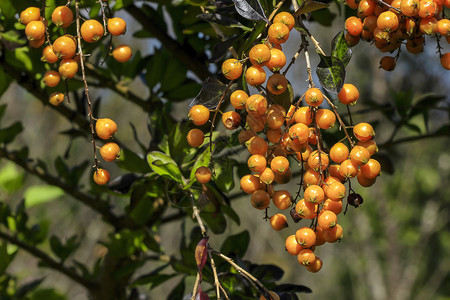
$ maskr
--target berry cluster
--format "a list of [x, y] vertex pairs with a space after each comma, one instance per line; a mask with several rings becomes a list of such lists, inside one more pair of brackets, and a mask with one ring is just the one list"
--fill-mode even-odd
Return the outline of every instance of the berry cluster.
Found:
[[[81, 68], [88, 104], [94, 150], [95, 170], [93, 177], [94, 181], [100, 185], [106, 184], [111, 179], [108, 171], [98, 167], [94, 134], [94, 121], [96, 121], [95, 132], [100, 139], [109, 140], [117, 130], [117, 124], [112, 120], [107, 118], [97, 119], [93, 117], [84, 67], [85, 56], [83, 52], [82, 41], [89, 43], [94, 43], [99, 41], [108, 33], [115, 37], [126, 33], [126, 22], [119, 17], [106, 18], [103, 8], [105, 4], [101, 1], [103, 16], [103, 25], [95, 19], [86, 20], [80, 25], [81, 18], [79, 13], [78, 0], [75, 0], [76, 17], [70, 7], [72, 1], [68, 1], [66, 5], [56, 7], [51, 14], [51, 23], [58, 28], [55, 30], [61, 34], [51, 42], [48, 22], [41, 14], [41, 10], [36, 7], [29, 7], [20, 13], [20, 22], [25, 25], [25, 33], [31, 47], [38, 48], [47, 43], [42, 52], [42, 61], [51, 65], [58, 63], [57, 70], [49, 70], [43, 76], [43, 83], [50, 88], [57, 87], [60, 83], [61, 79], [65, 80], [73, 78]], [[118, 157], [120, 150], [119, 146], [113, 142], [108, 142], [100, 148], [100, 154], [105, 161], [113, 161]], [[113, 50], [111, 54], [117, 62], [126, 62], [132, 57], [132, 49], [126, 45], [120, 45]], [[57, 106], [63, 102], [65, 95], [61, 92], [53, 92], [49, 98], [50, 104]], [[75, 23], [76, 35], [74, 36], [66, 33]], [[42, 9], [44, 16], [46, 7]], [[68, 94], [67, 85], [66, 86], [66, 94]]]
[[[288, 227], [288, 215], [296, 223], [303, 219], [311, 220], [311, 226], [301, 228], [287, 238], [285, 245], [287, 252], [298, 257], [298, 262], [312, 272], [318, 272], [322, 265], [321, 259], [315, 255], [315, 248], [327, 242], [332, 243], [340, 240], [343, 234], [343, 229], [337, 222], [337, 217], [343, 210], [343, 199], [347, 196], [348, 204], [357, 207], [362, 203], [362, 198], [351, 189], [351, 178], [355, 178], [360, 185], [366, 187], [373, 185], [381, 170], [380, 163], [371, 157], [378, 149], [374, 139], [375, 133], [371, 125], [363, 122], [352, 126], [345, 126], [333, 103], [310, 80], [310, 86], [296, 103], [292, 104], [287, 110], [274, 100], [276, 95], [288, 93], [289, 83], [281, 71], [286, 66], [286, 57], [280, 45], [288, 39], [289, 31], [294, 27], [294, 19], [291, 14], [284, 12], [276, 15], [264, 41], [252, 47], [245, 60], [229, 59], [222, 64], [222, 72], [227, 79], [234, 80], [242, 76], [246, 62], [250, 63], [244, 75], [247, 84], [255, 87], [260, 92], [250, 95], [243, 90], [236, 90], [230, 96], [230, 102], [234, 109], [222, 113], [222, 124], [228, 131], [243, 127], [238, 136], [239, 142], [245, 146], [250, 155], [247, 162], [248, 168], [252, 173], [242, 177], [240, 181], [241, 190], [250, 195], [251, 206], [259, 210], [265, 210], [265, 218], [274, 230], [279, 231]], [[353, 84], [345, 84], [338, 95], [339, 102], [344, 105], [355, 105], [359, 97], [358, 89]], [[189, 118], [197, 126], [205, 124], [210, 120], [210, 110], [204, 106], [199, 104], [192, 107], [189, 112]], [[327, 146], [321, 132], [333, 128], [337, 120], [345, 134], [341, 141]], [[193, 147], [201, 147], [204, 142], [204, 134], [199, 128], [193, 128], [187, 135], [188, 143]], [[293, 177], [294, 168], [299, 168], [299, 189], [294, 197], [290, 191], [276, 186], [290, 182]], [[199, 167], [196, 172], [196, 180], [203, 184], [211, 180], [212, 172], [209, 167]], [[271, 202], [279, 211], [287, 211], [287, 214], [277, 213], [269, 217], [268, 209]], [[273, 73], [266, 82], [266, 73], [264, 66]], [[333, 110], [319, 107], [327, 102]], [[348, 194], [345, 183], [350, 186]], [[301, 105], [303, 99], [305, 106]]]
[[401, 45], [406, 42], [406, 50], [414, 55], [423, 52], [425, 43], [425, 36], [433, 36], [436, 38], [438, 51], [440, 58], [441, 64], [445, 69], [450, 70], [450, 52], [442, 53], [440, 42], [441, 37], [445, 38], [447, 43], [450, 43], [450, 20], [445, 17], [444, 11], [444, 7], [450, 8], [450, 1], [446, 0], [356, 0], [347, 0], [346, 3], [350, 8], [357, 10], [357, 16], [350, 17], [346, 20], [345, 25], [347, 32], [345, 37], [347, 42], [350, 46], [354, 46], [359, 42], [360, 38], [370, 42], [374, 41], [374, 45], [382, 52], [390, 52], [399, 51], [395, 57], [389, 56], [384, 56], [380, 62], [380, 68], [389, 71], [394, 70], [400, 53]]

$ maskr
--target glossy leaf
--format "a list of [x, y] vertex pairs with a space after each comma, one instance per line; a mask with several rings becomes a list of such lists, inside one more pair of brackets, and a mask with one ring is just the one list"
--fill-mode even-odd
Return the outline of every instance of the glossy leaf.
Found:
[[229, 27], [239, 27], [243, 26], [240, 22], [235, 19], [216, 13], [204, 13], [197, 15], [197, 18], [210, 22]]
[[311, 0], [298, 0], [300, 7], [293, 15], [294, 17], [300, 15], [308, 13], [321, 9], [325, 8], [329, 6], [329, 4], [317, 1]]
[[232, 0], [235, 4], [235, 8], [238, 13], [243, 17], [247, 19], [254, 20], [254, 21], [263, 20], [268, 23], [269, 23], [269, 21], [266, 16], [262, 7], [258, 0]]
[[162, 176], [166, 178], [174, 180], [182, 184], [182, 176], [180, 170], [173, 159], [165, 154], [157, 151], [152, 151], [147, 156], [147, 160], [149, 164], [153, 171]]
[[246, 230], [242, 232], [235, 235], [229, 236], [223, 243], [221, 249], [221, 253], [228, 255], [233, 254], [239, 257], [243, 257], [245, 254], [249, 244], [250, 236], [249, 232]]
[[204, 105], [206, 107], [211, 110], [215, 109], [218, 104], [222, 98], [228, 99], [232, 92], [237, 88], [237, 84], [232, 84], [227, 90], [227, 85], [221, 82], [214, 77], [208, 77], [203, 84], [200, 92], [195, 98], [189, 105], [188, 109], [195, 105], [200, 104]]
[[352, 51], [350, 47], [348, 45], [344, 37], [345, 33], [342, 29], [333, 39], [332, 42], [332, 56], [333, 56], [340, 59], [344, 65], [346, 67], [350, 60], [352, 55]]
[[312, 293], [312, 290], [306, 286], [294, 284], [279, 284], [274, 290], [277, 292], [287, 292], [306, 293]]
[[319, 64], [316, 70], [317, 75], [322, 86], [330, 95], [336, 96], [341, 89], [344, 83], [345, 79], [345, 66], [339, 58], [332, 56], [332, 57], [319, 54], [321, 59]]

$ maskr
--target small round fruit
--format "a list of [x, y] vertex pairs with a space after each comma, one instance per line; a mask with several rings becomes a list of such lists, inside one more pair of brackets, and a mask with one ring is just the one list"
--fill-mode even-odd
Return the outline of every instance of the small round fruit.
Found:
[[340, 224], [335, 224], [337, 225], [329, 230], [324, 230], [322, 231], [322, 235], [325, 241], [329, 243], [333, 243], [341, 240], [343, 236], [343, 229]]
[[370, 157], [370, 155], [369, 151], [365, 148], [361, 146], [357, 146], [353, 147], [350, 153], [350, 158], [353, 163], [358, 166], [361, 166], [365, 164], [369, 161]]
[[113, 56], [116, 61], [123, 63], [123, 62], [127, 62], [131, 58], [132, 54], [132, 49], [127, 45], [120, 45], [114, 49], [112, 53]]
[[302, 250], [301, 250], [297, 257], [299, 263], [305, 266], [307, 266], [314, 262], [316, 258], [316, 257], [314, 253], [311, 249], [304, 249]]
[[300, 107], [295, 111], [294, 115], [294, 119], [296, 123], [302, 123], [308, 126], [312, 123], [313, 119], [312, 116], [312, 112], [310, 106], [303, 106], [305, 107]]
[[346, 194], [346, 190], [345, 185], [338, 181], [334, 181], [336, 182], [326, 183], [329, 185], [324, 185], [324, 190], [326, 195], [330, 200], [335, 201], [340, 201], [344, 198]]
[[377, 160], [373, 159], [369, 159], [369, 160], [365, 165], [361, 166], [361, 168], [360, 169], [363, 176], [369, 179], [372, 179], [376, 177], [380, 174], [381, 170], [381, 166], [379, 162]]
[[349, 105], [355, 105], [357, 101], [359, 98], [359, 92], [357, 88], [352, 84], [344, 84], [342, 89], [341, 90], [338, 95], [338, 99], [342, 104]]
[[373, 139], [373, 138], [375, 135], [375, 133], [372, 126], [370, 124], [366, 123], [360, 123], [356, 125], [355, 125], [353, 129], [353, 132], [356, 138], [360, 141], [367, 141]]
[[314, 231], [311, 228], [307, 227], [303, 227], [296, 231], [295, 237], [298, 244], [305, 248], [309, 248], [313, 246], [316, 240], [316, 235]]
[[109, 19], [107, 23], [107, 28], [109, 33], [114, 36], [118, 36], [124, 34], [125, 34], [127, 25], [125, 21], [122, 18], [116, 17]]
[[317, 215], [317, 211], [318, 205], [308, 202], [305, 201], [305, 199], [300, 199], [295, 206], [295, 211], [299, 217], [306, 219], [314, 219]]
[[295, 235], [291, 235], [287, 237], [285, 243], [285, 248], [288, 253], [294, 256], [298, 255], [299, 253], [303, 248], [302, 246], [297, 243]]
[[105, 169], [99, 168], [94, 172], [93, 177], [94, 181], [99, 185], [103, 185], [107, 183], [108, 182], [110, 178], [110, 173]]
[[342, 211], [343, 206], [342, 201], [334, 201], [330, 199], [328, 199], [324, 202], [323, 206], [323, 210], [328, 211], [326, 210], [334, 212], [336, 215], [340, 214]]
[[391, 11], [385, 11], [380, 14], [377, 19], [377, 27], [384, 31], [388, 32], [392, 32], [396, 30], [398, 28], [399, 24], [399, 20], [396, 13], [395, 13]]
[[288, 209], [292, 204], [293, 197], [292, 196], [290, 192], [286, 190], [278, 190], [280, 191], [275, 191], [273, 196], [272, 199], [272, 200], [274, 204], [278, 209], [283, 210]]
[[63, 59], [60, 63], [58, 70], [63, 79], [68, 79], [73, 78], [76, 74], [78, 70], [78, 64], [76, 61], [76, 60], [69, 58], [71, 59]]
[[348, 178], [352, 178], [356, 176], [358, 171], [358, 166], [353, 163], [351, 159], [346, 159], [348, 160], [343, 161], [340, 166], [339, 168], [339, 172], [341, 176], [347, 179]]
[[359, 141], [357, 145], [365, 148], [369, 151], [370, 155], [371, 156], [377, 152], [378, 152], [378, 148], [376, 142], [373, 140], [370, 140], [366, 141]]
[[280, 105], [276, 104], [272, 104], [269, 108], [267, 112], [267, 124], [270, 129], [275, 130], [281, 129], [281, 128], [284, 123], [286, 115], [286, 112], [284, 108]]
[[373, 185], [376, 181], [377, 178], [375, 177], [371, 179], [367, 178], [362, 174], [361, 170], [359, 170], [356, 177], [359, 184], [364, 187], [369, 187]]
[[52, 46], [49, 45], [44, 48], [42, 54], [41, 61], [49, 63], [54, 63], [58, 61], [58, 58], [54, 52]]
[[289, 33], [290, 31], [288, 27], [285, 24], [281, 23], [274, 23], [269, 27], [268, 34], [269, 42], [270, 42], [274, 44], [281, 44], [285, 42], [286, 42], [289, 37]]
[[270, 49], [271, 57], [269, 61], [266, 66], [267, 68], [273, 72], [277, 72], [279, 71], [285, 66], [286, 62], [286, 57], [284, 53], [280, 50], [275, 48]]
[[351, 36], [359, 36], [361, 33], [363, 29], [363, 25], [361, 19], [357, 18], [359, 17], [351, 16], [345, 22], [345, 28]]
[[96, 20], [92, 19], [90, 20], [86, 20], [82, 25], [80, 30], [81, 36], [83, 40], [89, 43], [93, 43], [96, 42], [102, 38], [104, 34], [104, 29], [101, 23]]
[[210, 111], [205, 106], [201, 105], [194, 105], [189, 111], [188, 116], [189, 118], [195, 125], [199, 126], [205, 124], [209, 119], [210, 115]]
[[267, 162], [264, 156], [259, 154], [257, 154], [249, 157], [247, 164], [250, 170], [254, 172], [260, 173], [264, 171], [266, 168]]
[[106, 140], [111, 138], [117, 130], [117, 124], [112, 120], [108, 118], [101, 118], [103, 119], [98, 119], [96, 123], [96, 132], [99, 138]]
[[263, 96], [259, 94], [254, 94], [247, 99], [246, 104], [246, 109], [249, 114], [262, 115], [266, 114], [268, 108], [268, 104], [267, 99]]
[[270, 218], [270, 224], [272, 228], [276, 231], [279, 231], [287, 227], [288, 227], [287, 219], [286, 216], [280, 213], [279, 213], [271, 217]]
[[76, 52], [76, 45], [77, 47], [75, 40], [70, 36], [66, 35], [58, 38], [54, 41], [53, 46], [53, 51], [58, 58], [62, 59], [66, 59], [74, 57]]
[[40, 13], [40, 9], [36, 7], [28, 7], [20, 13], [20, 15], [19, 22], [25, 25], [29, 24], [32, 21], [39, 21], [41, 17]]
[[310, 264], [306, 266], [306, 269], [309, 271], [313, 273], [317, 273], [322, 267], [323, 263], [320, 257], [316, 256], [314, 261]]
[[396, 61], [394, 57], [389, 56], [385, 56], [381, 58], [380, 63], [380, 68], [381, 68], [386, 71], [392, 71], [395, 69], [396, 65]]
[[329, 155], [332, 160], [337, 163], [341, 163], [345, 160], [348, 159], [349, 154], [349, 150], [347, 146], [344, 144], [340, 142], [337, 143], [331, 147]]
[[315, 107], [317, 107], [321, 105], [324, 99], [323, 93], [318, 89], [316, 88], [309, 88], [304, 95], [305, 101], [308, 105]]
[[271, 52], [269, 48], [264, 44], [258, 44], [254, 46], [253, 46], [249, 52], [249, 57], [251, 64], [257, 66], [262, 67], [266, 65], [267, 65], [271, 58]]
[[222, 114], [222, 122], [224, 126], [227, 130], [232, 130], [238, 128], [241, 124], [241, 118], [239, 114], [237, 112], [233, 111], [228, 111]]
[[306, 202], [309, 202], [315, 204], [319, 204], [323, 202], [324, 201], [325, 195], [323, 190], [320, 186], [316, 185], [311, 185], [307, 187], [304, 192], [304, 198]]
[[324, 230], [329, 230], [333, 228], [337, 225], [337, 217], [335, 213], [331, 211], [329, 211], [325, 210], [321, 212], [318, 217], [318, 226], [322, 228]]
[[253, 193], [261, 188], [261, 183], [259, 178], [253, 175], [246, 175], [241, 178], [240, 183], [241, 189], [247, 194], [253, 194]]
[[57, 106], [61, 103], [63, 102], [64, 98], [64, 94], [59, 92], [55, 92], [51, 94], [49, 98], [49, 103], [55, 106]]
[[270, 198], [269, 194], [265, 191], [261, 190], [256, 190], [256, 191], [252, 193], [251, 199], [251, 203], [254, 208], [261, 210], [265, 209], [269, 206], [270, 202]]
[[286, 157], [280, 156], [275, 156], [270, 163], [271, 169], [276, 173], [280, 174], [284, 174], [287, 170], [289, 167], [289, 162]]
[[256, 66], [252, 66], [247, 69], [247, 70], [245, 74], [245, 79], [248, 84], [252, 86], [256, 86], [260, 85], [264, 83], [266, 79], [266, 74], [264, 70], [260, 67]]
[[196, 178], [199, 183], [204, 184], [210, 181], [212, 176], [212, 172], [211, 171], [208, 167], [202, 166], [196, 170], [195, 175]]
[[30, 47], [34, 48], [38, 48], [42, 46], [45, 42], [46, 39], [44, 35], [41, 39], [37, 40], [30, 40], [28, 41], [30, 46]]
[[120, 147], [115, 143], [109, 142], [111, 143], [107, 143], [100, 148], [100, 153], [103, 159], [106, 161], [110, 162], [115, 160], [118, 158], [120, 151]]
[[189, 131], [186, 138], [189, 145], [194, 148], [199, 147], [203, 144], [204, 140], [204, 134], [200, 129], [196, 128], [194, 128]]
[[289, 135], [291, 139], [297, 139], [300, 143], [304, 143], [308, 141], [310, 132], [308, 126], [302, 123], [296, 123], [289, 128]]
[[241, 90], [237, 90], [233, 92], [230, 97], [230, 102], [235, 109], [242, 109], [245, 107], [246, 101], [249, 97], [247, 93], [245, 91]]
[[320, 158], [319, 156], [319, 152], [315, 149], [310, 155], [307, 162], [309, 167], [315, 171], [318, 172], [320, 168], [323, 171], [328, 167], [329, 163], [329, 159], [327, 154], [323, 152], [320, 153]]
[[289, 182], [292, 178], [292, 172], [290, 168], [288, 168], [284, 174], [274, 173], [274, 181], [279, 184], [285, 184]]
[[222, 72], [226, 78], [230, 80], [234, 80], [240, 77], [242, 73], [243, 69], [243, 67], [241, 63], [236, 59], [227, 59], [222, 65]]
[[259, 177], [260, 181], [266, 184], [272, 184], [273, 180], [274, 182], [275, 177], [274, 173], [270, 168], [266, 167], [259, 175]]
[[315, 121], [319, 128], [324, 129], [329, 129], [333, 127], [334, 127], [336, 121], [336, 117], [334, 113], [331, 110], [327, 109], [318, 109], [316, 113], [316, 116]]
[[269, 92], [275, 95], [279, 95], [283, 93], [287, 89], [288, 85], [288, 82], [285, 76], [277, 73], [270, 76], [267, 82], [267, 88]]
[[347, 198], [348, 204], [356, 208], [362, 205], [363, 201], [363, 199], [361, 195], [354, 193], [350, 194], [349, 195]]
[[31, 21], [26, 25], [25, 32], [26, 35], [28, 40], [32, 41], [33, 40], [40, 40], [44, 37], [45, 33], [45, 26], [43, 22], [41, 21]]
[[440, 59], [440, 62], [442, 66], [443, 67], [447, 70], [450, 70], [450, 52], [446, 52], [448, 53], [443, 54]]
[[71, 9], [69, 7], [65, 6], [59, 6], [54, 9], [54, 10], [52, 14], [52, 21], [56, 26], [64, 28], [70, 26], [73, 20], [73, 13]]
[[58, 72], [54, 71], [49, 71], [44, 74], [43, 79], [44, 84], [49, 87], [54, 87], [58, 85], [60, 81], [61, 77], [61, 76]]
[[250, 138], [245, 144], [249, 152], [253, 155], [258, 154], [265, 155], [268, 149], [268, 145], [266, 141], [262, 138], [258, 136], [253, 136], [255, 137]]
[[295, 25], [295, 20], [293, 16], [288, 12], [280, 12], [274, 17], [273, 22], [274, 23], [281, 23], [287, 26], [290, 32], [294, 27]]

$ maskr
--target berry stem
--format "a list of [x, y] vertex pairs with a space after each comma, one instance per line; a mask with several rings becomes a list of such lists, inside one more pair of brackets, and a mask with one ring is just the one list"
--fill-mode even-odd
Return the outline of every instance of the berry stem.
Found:
[[46, 10], [46, 0], [43, 1], [42, 12], [42, 22], [44, 23], [45, 27], [46, 42], [51, 46], [52, 44], [50, 38], [50, 36], [48, 30], [48, 26], [46, 24], [45, 12]]
[[98, 168], [97, 148], [96, 147], [95, 139], [94, 122], [94, 118], [92, 112], [90, 95], [89, 94], [89, 89], [86, 77], [84, 65], [84, 58], [83, 51], [81, 43], [80, 22], [79, 1], [81, 0], [75, 0], [76, 18], [77, 38], [78, 50], [80, 59], [80, 63], [85, 91], [85, 94], [88, 105], [89, 117], [91, 133], [91, 141], [93, 146], [94, 156], [94, 167], [96, 172]]

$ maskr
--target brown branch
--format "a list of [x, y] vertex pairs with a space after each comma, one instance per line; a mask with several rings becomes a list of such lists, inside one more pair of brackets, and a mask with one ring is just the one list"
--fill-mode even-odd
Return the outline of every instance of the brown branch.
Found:
[[449, 137], [449, 133], [447, 132], [439, 132], [437, 133], [436, 133], [425, 135], [412, 136], [398, 139], [393, 141], [389, 141], [380, 145], [377, 146], [380, 148], [389, 148], [396, 145], [404, 143], [412, 142], [420, 140], [432, 138]]
[[0, 238], [10, 243], [15, 245], [29, 253], [33, 256], [37, 258], [48, 267], [65, 275], [74, 281], [78, 283], [90, 291], [92, 291], [98, 288], [97, 283], [88, 280], [82, 276], [81, 276], [71, 268], [64, 266], [62, 262], [58, 262], [39, 249], [20, 240], [15, 237], [8, 234], [4, 232], [0, 231]]
[[[199, 79], [204, 80], [211, 75], [205, 62], [196, 56], [196, 51], [187, 45], [182, 45], [176, 40], [169, 36], [168, 33], [161, 29], [157, 23], [140, 8], [132, 3], [124, 9], [148, 31], [157, 39], [161, 42], [162, 46], [175, 58], [179, 60], [184, 65], [195, 74], [196, 74]], [[152, 8], [147, 6], [148, 10]]]

